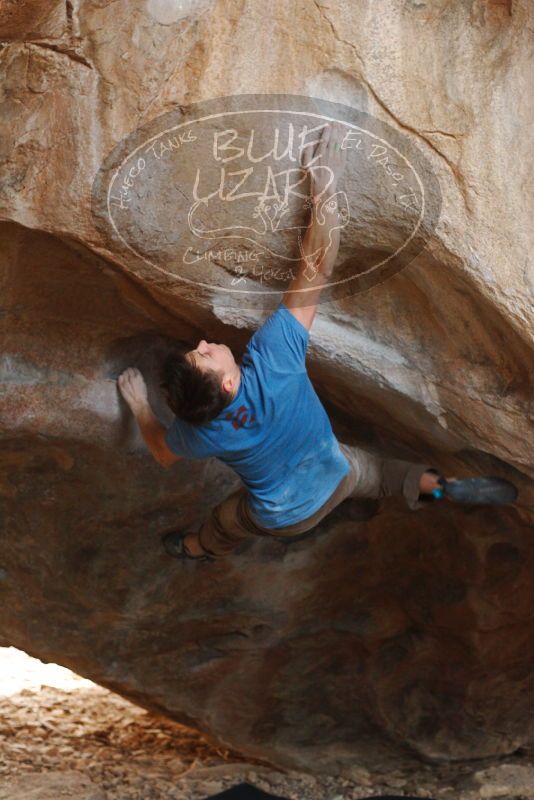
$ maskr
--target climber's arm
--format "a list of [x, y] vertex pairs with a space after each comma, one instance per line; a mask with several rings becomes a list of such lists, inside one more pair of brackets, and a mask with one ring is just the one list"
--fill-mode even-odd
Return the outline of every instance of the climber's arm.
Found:
[[155, 415], [148, 402], [143, 405], [136, 408], [134, 414], [145, 442], [155, 459], [163, 466], [167, 467], [177, 461], [180, 457], [173, 453], [167, 445], [165, 440], [166, 428]]
[[[303, 238], [301, 251], [302, 257], [299, 263], [297, 274], [290, 283], [283, 298], [283, 303], [303, 326], [309, 330], [313, 322], [322, 290], [330, 280], [338, 253], [340, 237], [337, 207], [335, 200], [329, 205], [327, 196], [323, 195], [319, 201], [322, 208], [323, 223], [319, 223], [315, 201], [310, 223]], [[331, 205], [333, 210], [327, 210]]]
[[118, 379], [118, 385], [121, 393], [136, 419], [143, 437], [154, 458], [163, 466], [169, 466], [180, 458], [171, 451], [167, 445], [165, 439], [166, 429], [153, 412], [148, 401], [147, 388], [142, 375], [136, 367], [129, 367], [121, 373]]
[[339, 248], [341, 215], [337, 201], [342, 194], [336, 192], [337, 184], [345, 165], [346, 153], [342, 148], [344, 137], [344, 127], [338, 123], [325, 124], [320, 139], [303, 147], [302, 162], [310, 177], [310, 195], [312, 203], [311, 220], [300, 245], [301, 257], [298, 268], [298, 272], [289, 285], [282, 302], [305, 328], [309, 330], [313, 322], [322, 290], [330, 280]]

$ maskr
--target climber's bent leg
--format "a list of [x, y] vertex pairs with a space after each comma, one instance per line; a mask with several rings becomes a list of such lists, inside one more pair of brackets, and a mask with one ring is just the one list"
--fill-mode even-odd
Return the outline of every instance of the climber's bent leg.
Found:
[[211, 513], [196, 534], [198, 542], [203, 551], [216, 557], [227, 555], [240, 545], [244, 540], [255, 533], [246, 513], [245, 501], [247, 494], [245, 487], [241, 487], [212, 509]]
[[[422, 497], [422, 492], [431, 491], [433, 480], [430, 476], [426, 479], [425, 473], [435, 473], [437, 478], [437, 472], [432, 465], [411, 462], [398, 459], [383, 458], [356, 447], [340, 443], [340, 447], [347, 458], [351, 467], [349, 479], [348, 497], [359, 498], [379, 498], [387, 496], [402, 495], [410, 509], [418, 509], [423, 507], [427, 504]], [[426, 496], [431, 497], [430, 493]]]
[[255, 519], [247, 504], [247, 490], [242, 486], [216, 506], [196, 534], [188, 534], [185, 540], [189, 551], [196, 555], [203, 552], [216, 557], [224, 556], [232, 552], [248, 537], [256, 535], [271, 535], [291, 538], [312, 530], [326, 515], [347, 498], [377, 498], [393, 495], [403, 495], [409, 507], [415, 509], [425, 505], [420, 499], [421, 479], [425, 472], [434, 469], [430, 465], [413, 463], [396, 459], [384, 459], [355, 447], [339, 443], [350, 464], [350, 471], [342, 480], [334, 492], [317, 512], [305, 520], [282, 528], [269, 529], [262, 526]]

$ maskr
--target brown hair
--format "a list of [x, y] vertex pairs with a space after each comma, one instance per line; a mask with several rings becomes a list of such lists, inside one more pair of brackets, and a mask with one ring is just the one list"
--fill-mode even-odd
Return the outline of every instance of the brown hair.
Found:
[[221, 374], [214, 370], [202, 371], [185, 357], [189, 351], [185, 346], [169, 354], [163, 364], [161, 371], [161, 386], [166, 396], [167, 402], [170, 408], [177, 417], [193, 425], [202, 425], [216, 418], [231, 399], [223, 390], [221, 384]]

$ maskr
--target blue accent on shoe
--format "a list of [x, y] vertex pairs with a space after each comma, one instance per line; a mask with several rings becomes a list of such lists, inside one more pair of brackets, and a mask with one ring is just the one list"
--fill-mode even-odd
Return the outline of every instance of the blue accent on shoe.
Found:
[[438, 499], [444, 498], [443, 497], [443, 490], [440, 488], [436, 488], [432, 490], [432, 496]]

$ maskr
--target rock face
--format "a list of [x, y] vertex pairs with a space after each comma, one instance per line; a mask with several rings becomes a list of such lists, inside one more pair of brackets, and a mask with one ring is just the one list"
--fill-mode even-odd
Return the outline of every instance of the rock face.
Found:
[[[527, 264], [531, 210], [527, 204], [529, 28], [534, 14], [528, 0], [423, 3], [397, 0], [302, 4], [245, 2], [45, 2], [5, 3], [0, 13], [2, 91], [1, 270], [2, 402], [0, 588], [2, 642], [65, 665], [147, 707], [199, 728], [228, 745], [271, 762], [340, 771], [385, 760], [477, 758], [511, 753], [533, 741], [533, 588], [534, 584], [531, 397], [532, 381], [531, 275]], [[340, 507], [303, 542], [249, 541], [237, 557], [211, 565], [180, 564], [164, 555], [159, 536], [171, 528], [200, 524], [206, 512], [239, 484], [236, 476], [216, 461], [179, 462], [167, 471], [150, 459], [114, 381], [124, 367], [135, 363], [146, 374], [153, 404], [164, 421], [172, 419], [157, 391], [156, 369], [172, 339], [225, 341], [239, 354], [268, 308], [220, 301], [216, 293], [194, 291], [149, 266], [98, 224], [91, 202], [100, 166], [128, 135], [167, 113], [212, 98], [243, 93], [296, 93], [356, 107], [382, 121], [417, 146], [440, 183], [441, 215], [417, 259], [377, 286], [323, 303], [312, 329], [308, 368], [342, 440], [400, 457], [425, 459], [451, 474], [493, 473], [513, 479], [521, 490], [517, 505], [497, 510], [444, 505], [412, 513], [392, 499], [369, 522], [350, 522]], [[341, 252], [363, 253], [356, 227], [346, 228]], [[397, 228], [393, 219], [376, 247], [392, 248]], [[155, 219], [147, 252], [165, 240]]]

